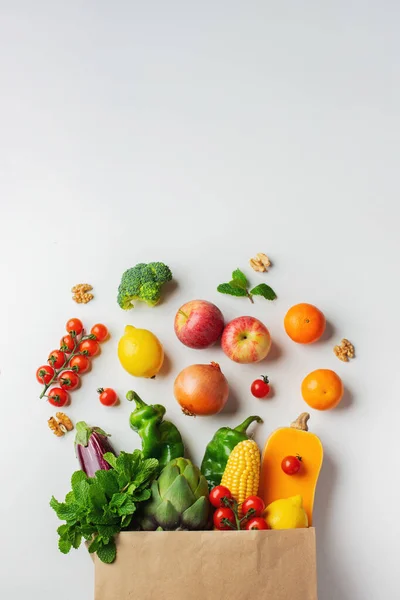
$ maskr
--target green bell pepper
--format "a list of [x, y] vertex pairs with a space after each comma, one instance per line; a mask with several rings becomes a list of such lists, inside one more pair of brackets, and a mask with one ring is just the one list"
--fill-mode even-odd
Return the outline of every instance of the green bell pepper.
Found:
[[210, 489], [220, 484], [230, 453], [239, 442], [249, 439], [246, 431], [250, 424], [255, 421], [259, 423], [263, 422], [259, 416], [250, 416], [234, 429], [227, 427], [223, 427], [218, 430], [207, 446], [201, 466], [201, 471], [206, 478], [208, 482]]
[[163, 420], [166, 410], [164, 406], [158, 404], [154, 405], [148, 405], [133, 391], [128, 391], [126, 398], [130, 401], [134, 401], [136, 405], [136, 409], [130, 414], [130, 426], [134, 431], [138, 433], [142, 441], [142, 451], [145, 458], [158, 458], [160, 471], [173, 459], [179, 458], [184, 456], [184, 447], [181, 435], [179, 431], [175, 425], [168, 421]]

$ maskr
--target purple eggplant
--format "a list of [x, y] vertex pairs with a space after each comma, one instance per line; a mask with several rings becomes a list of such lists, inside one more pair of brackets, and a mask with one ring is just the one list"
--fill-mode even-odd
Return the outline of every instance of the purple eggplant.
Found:
[[112, 447], [108, 440], [109, 435], [100, 428], [88, 426], [86, 422], [83, 421], [76, 423], [75, 451], [81, 467], [88, 477], [93, 477], [98, 470], [108, 470], [112, 467], [104, 460], [103, 455], [108, 452], [110, 452], [117, 456], [116, 452]]

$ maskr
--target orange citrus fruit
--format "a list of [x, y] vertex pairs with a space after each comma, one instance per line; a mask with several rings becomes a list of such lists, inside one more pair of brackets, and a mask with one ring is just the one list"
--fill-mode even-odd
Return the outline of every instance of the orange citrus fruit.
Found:
[[326, 322], [324, 315], [318, 308], [310, 304], [305, 303], [301, 303], [291, 307], [288, 311], [284, 319], [284, 326], [287, 334], [295, 342], [303, 344], [308, 344], [316, 341], [321, 337], [325, 330]]
[[334, 371], [327, 369], [318, 369], [308, 374], [304, 379], [301, 386], [301, 390], [303, 398], [310, 407], [319, 410], [326, 410], [331, 409], [337, 406], [342, 398], [344, 390], [343, 384], [341, 379]]

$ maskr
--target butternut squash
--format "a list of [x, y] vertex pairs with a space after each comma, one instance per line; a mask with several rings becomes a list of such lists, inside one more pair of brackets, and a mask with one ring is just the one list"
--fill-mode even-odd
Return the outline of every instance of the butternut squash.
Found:
[[[312, 523], [312, 517], [314, 498], [316, 486], [323, 459], [323, 449], [321, 441], [316, 435], [309, 432], [307, 423], [310, 417], [309, 413], [303, 413], [288, 427], [279, 428], [271, 434], [266, 443], [262, 456], [259, 497], [261, 495], [267, 507], [273, 501], [298, 495], [303, 497], [303, 505], [308, 517], [310, 527]], [[294, 456], [299, 455], [301, 459], [301, 466], [299, 472], [294, 475], [288, 475], [283, 472], [281, 465], [283, 459], [290, 455]]]

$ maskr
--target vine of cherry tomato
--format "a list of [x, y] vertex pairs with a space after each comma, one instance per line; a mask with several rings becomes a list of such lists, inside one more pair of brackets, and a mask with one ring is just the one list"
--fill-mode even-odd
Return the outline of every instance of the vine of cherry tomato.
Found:
[[268, 395], [270, 391], [269, 380], [267, 376], [261, 376], [261, 378], [254, 380], [251, 386], [251, 392], [254, 397], [259, 398], [264, 398]]
[[[67, 391], [72, 391], [78, 387], [80, 380], [80, 376], [90, 368], [90, 358], [96, 355], [99, 351], [99, 342], [105, 341], [108, 336], [108, 328], [99, 322], [93, 326], [90, 334], [85, 334], [82, 322], [79, 318], [72, 318], [67, 321], [65, 329], [67, 333], [61, 337], [59, 348], [50, 352], [47, 361], [47, 365], [40, 366], [36, 372], [36, 380], [44, 386], [40, 398], [46, 397], [49, 403], [58, 407], [62, 407], [68, 402], [69, 398]], [[118, 399], [114, 391], [109, 388], [105, 388], [101, 400], [105, 405], [110, 406], [114, 405]], [[59, 384], [55, 387], [49, 390], [50, 386]]]
[[301, 467], [302, 458], [298, 455], [294, 456], [290, 455], [291, 456], [287, 456], [282, 460], [281, 467], [284, 473], [288, 475], [294, 475], [298, 473]]

